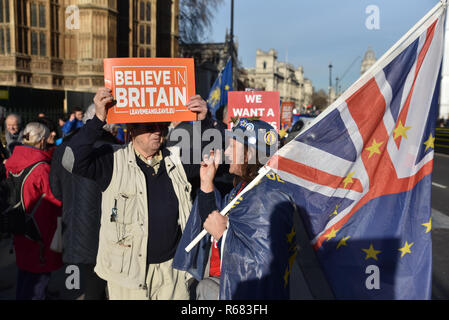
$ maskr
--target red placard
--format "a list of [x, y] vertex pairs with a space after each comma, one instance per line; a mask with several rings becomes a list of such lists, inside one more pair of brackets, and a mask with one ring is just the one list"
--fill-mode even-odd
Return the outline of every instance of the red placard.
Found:
[[272, 125], [277, 131], [280, 127], [279, 115], [280, 109], [280, 94], [277, 90], [273, 92], [269, 91], [228, 91], [228, 128], [231, 129], [232, 123], [231, 118], [245, 118], [260, 117], [258, 118]]
[[289, 101], [287, 102], [282, 102], [281, 107], [281, 118], [280, 123], [281, 121], [281, 125], [283, 128], [286, 123], [288, 127], [290, 127], [292, 123], [293, 111], [295, 104], [294, 102]]
[[189, 58], [116, 58], [112, 59], [104, 59], [104, 70], [105, 86], [113, 90], [113, 96], [117, 104], [108, 110], [107, 123], [163, 122], [178, 121], [192, 121], [197, 120], [197, 115], [187, 109], [186, 104], [195, 94], [194, 60]]

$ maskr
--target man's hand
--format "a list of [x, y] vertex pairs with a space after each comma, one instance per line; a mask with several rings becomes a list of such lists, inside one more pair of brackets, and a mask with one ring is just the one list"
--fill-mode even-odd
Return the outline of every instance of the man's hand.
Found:
[[207, 114], [208, 108], [207, 110], [207, 105], [206, 101], [203, 100], [200, 95], [195, 95], [195, 96], [190, 98], [190, 99], [187, 103], [187, 107], [189, 110], [198, 114], [198, 120], [200, 121], [205, 119]]
[[103, 87], [98, 89], [96, 94], [93, 100], [95, 105], [95, 109], [96, 115], [98, 119], [104, 122], [106, 120], [107, 110], [115, 104], [116, 102], [113, 98], [112, 94], [112, 90], [108, 88]]
[[214, 190], [213, 181], [216, 174], [218, 168], [221, 162], [221, 151], [219, 150], [215, 151], [211, 149], [209, 155], [204, 154], [204, 159], [201, 163], [200, 172], [200, 181], [201, 185], [200, 186], [202, 191], [206, 193], [212, 192]]
[[212, 235], [214, 239], [218, 241], [220, 239], [227, 227], [228, 218], [224, 216], [223, 216], [216, 210], [215, 210], [210, 213], [203, 226], [207, 231], [208, 233]]

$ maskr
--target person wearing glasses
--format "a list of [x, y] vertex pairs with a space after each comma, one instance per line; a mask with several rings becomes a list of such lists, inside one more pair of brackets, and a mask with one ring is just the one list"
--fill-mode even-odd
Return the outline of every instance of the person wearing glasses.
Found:
[[[88, 121], [71, 140], [66, 147], [62, 161], [65, 168], [71, 172], [95, 180], [102, 191], [102, 209], [98, 251], [95, 271], [99, 277], [107, 281], [109, 299], [115, 300], [176, 299], [189, 299], [190, 274], [172, 268], [172, 261], [192, 207], [191, 196], [191, 180], [199, 177], [200, 164], [183, 164], [181, 160], [179, 148], [173, 147], [165, 147], [162, 142], [168, 128], [169, 123], [134, 123], [127, 126], [131, 139], [130, 143], [120, 146], [105, 145], [96, 149], [92, 146], [100, 136], [106, 119], [107, 109], [115, 104], [111, 90], [107, 88], [99, 88], [94, 99], [96, 113], [92, 120]], [[207, 116], [207, 104], [198, 94], [188, 101], [187, 106], [190, 111], [197, 113], [202, 126], [202, 131], [213, 126]]]

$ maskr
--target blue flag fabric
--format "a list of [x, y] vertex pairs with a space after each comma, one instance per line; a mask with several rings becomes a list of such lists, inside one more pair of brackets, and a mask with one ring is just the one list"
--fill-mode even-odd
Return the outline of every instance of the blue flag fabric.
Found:
[[268, 164], [284, 181], [285, 192], [291, 195], [299, 208], [310, 240], [336, 298], [345, 299], [430, 299], [432, 286], [431, 193], [436, 118], [437, 114], [443, 46], [444, 11], [441, 6], [422, 26], [421, 33], [412, 34], [407, 45], [400, 46], [392, 55], [381, 60], [307, 129], [277, 152]]
[[[229, 212], [229, 225], [222, 250], [220, 285], [220, 299], [228, 300], [233, 299], [288, 299], [290, 290], [289, 283], [290, 272], [297, 253], [295, 232], [293, 226], [294, 207], [290, 197], [280, 191], [280, 185], [284, 183], [278, 176], [272, 173], [264, 177], [259, 184], [239, 198], [235, 205]], [[210, 234], [203, 238], [188, 254], [184, 249], [198, 234], [202, 230], [202, 226], [198, 211], [198, 204], [196, 200], [174, 258], [173, 267], [191, 273], [198, 281], [208, 276], [204, 272], [209, 256], [211, 245]], [[239, 184], [221, 201], [216, 191], [216, 199], [220, 209], [226, 205], [230, 199], [240, 188]]]
[[233, 60], [229, 59], [225, 67], [219, 75], [215, 81], [210, 91], [208, 96], [207, 103], [208, 107], [211, 112], [213, 120], [216, 120], [216, 113], [219, 108], [227, 105], [228, 101], [228, 97], [227, 92], [233, 90], [232, 61]]

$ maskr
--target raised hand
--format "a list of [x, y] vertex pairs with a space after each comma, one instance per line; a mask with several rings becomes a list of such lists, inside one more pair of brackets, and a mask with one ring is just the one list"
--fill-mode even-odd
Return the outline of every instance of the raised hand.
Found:
[[213, 185], [213, 181], [220, 163], [221, 161], [221, 150], [216, 150], [218, 151], [211, 150], [209, 154], [204, 155], [203, 159], [204, 159], [201, 163], [200, 172], [201, 190], [206, 193], [212, 192], [214, 189]]
[[99, 120], [104, 121], [106, 120], [107, 112], [108, 109], [113, 106], [116, 102], [113, 97], [112, 94], [112, 90], [108, 88], [103, 87], [98, 89], [96, 94], [93, 100], [95, 105], [95, 109], [96, 115]]
[[192, 97], [191, 97], [189, 101], [187, 103], [187, 107], [189, 110], [198, 114], [198, 120], [200, 120], [200, 121], [205, 119], [207, 114], [207, 105], [206, 101], [203, 100], [200, 95], [196, 95]]

